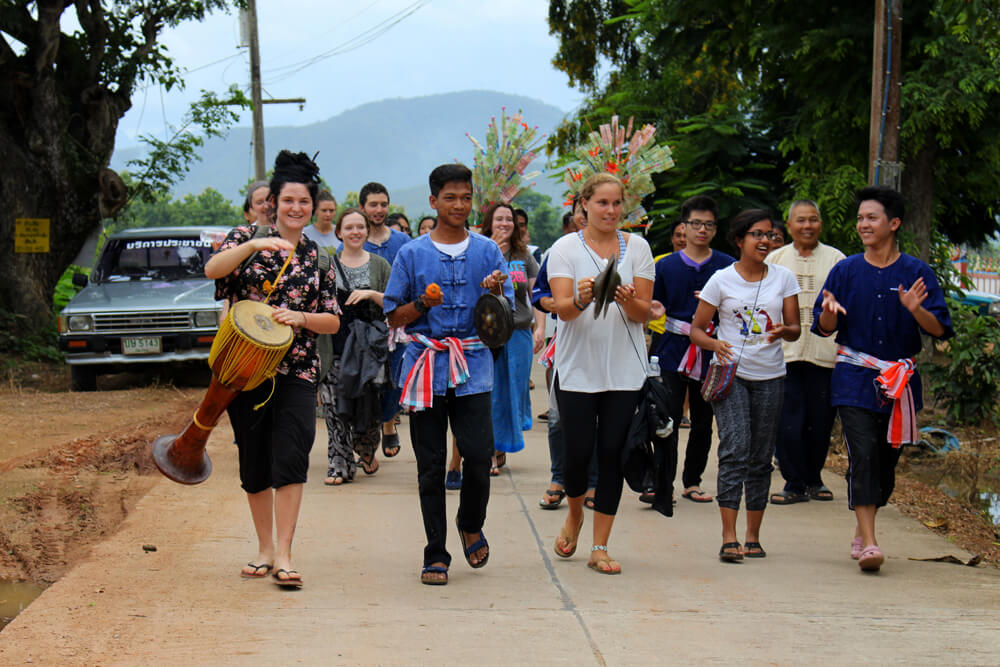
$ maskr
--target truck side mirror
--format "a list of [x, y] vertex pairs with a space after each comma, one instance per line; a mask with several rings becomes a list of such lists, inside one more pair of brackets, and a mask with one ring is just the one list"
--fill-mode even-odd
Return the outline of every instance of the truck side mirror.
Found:
[[87, 286], [88, 282], [88, 275], [81, 273], [74, 273], [72, 277], [72, 284], [77, 287], [82, 289]]

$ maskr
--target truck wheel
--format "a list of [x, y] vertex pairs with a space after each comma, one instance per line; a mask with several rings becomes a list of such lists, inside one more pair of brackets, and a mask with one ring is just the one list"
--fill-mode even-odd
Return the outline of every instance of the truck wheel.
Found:
[[95, 368], [87, 366], [71, 366], [71, 387], [73, 391], [84, 392], [96, 391], [97, 372]]

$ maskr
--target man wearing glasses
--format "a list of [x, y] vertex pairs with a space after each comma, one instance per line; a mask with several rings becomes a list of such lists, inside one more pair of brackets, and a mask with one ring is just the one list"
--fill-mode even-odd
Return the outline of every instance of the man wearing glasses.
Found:
[[[682, 475], [683, 497], [698, 503], [709, 503], [714, 499], [700, 487], [711, 445], [713, 411], [700, 395], [700, 385], [711, 356], [690, 343], [690, 323], [698, 304], [698, 295], [712, 274], [736, 261], [731, 256], [711, 249], [710, 244], [717, 231], [718, 206], [711, 197], [695, 196], [682, 203], [681, 219], [684, 223], [686, 247], [657, 262], [653, 296], [652, 316], [666, 315], [665, 331], [650, 354], [658, 356], [663, 381], [670, 391], [670, 415], [675, 425], [680, 425], [686, 392], [688, 396], [691, 422]], [[673, 485], [678, 462], [678, 428], [669, 437], [656, 441], [656, 475], [653, 507], [667, 516], [673, 515]]]

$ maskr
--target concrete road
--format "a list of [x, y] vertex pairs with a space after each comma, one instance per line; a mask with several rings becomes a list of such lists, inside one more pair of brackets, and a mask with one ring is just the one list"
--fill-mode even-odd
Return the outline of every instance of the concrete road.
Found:
[[[247, 506], [238, 484], [230, 429], [221, 425], [209, 441], [215, 472], [205, 484], [186, 488], [163, 479], [141, 502], [117, 534], [94, 548], [89, 558], [45, 592], [0, 635], [0, 663], [67, 665], [455, 664], [620, 665], [697, 664], [998, 664], [1000, 658], [1000, 570], [908, 560], [946, 554], [969, 556], [890, 507], [880, 515], [880, 537], [888, 559], [879, 575], [862, 574], [848, 555], [854, 520], [846, 505], [844, 480], [826, 474], [837, 500], [768, 508], [762, 535], [768, 558], [732, 564], [719, 563], [720, 527], [717, 508], [681, 499], [671, 520], [648, 509], [626, 492], [611, 541], [611, 552], [624, 566], [622, 576], [603, 576], [586, 568], [588, 539], [572, 560], [556, 559], [551, 549], [567, 510], [543, 511], [536, 504], [549, 479], [545, 423], [536, 423], [523, 452], [508, 457], [508, 465], [494, 481], [485, 531], [492, 547], [489, 566], [475, 571], [464, 564], [456, 534], [448, 537], [454, 559], [449, 586], [422, 586], [418, 579], [424, 540], [416, 492], [416, 472], [403, 418], [403, 453], [383, 463], [380, 472], [339, 488], [324, 487], [326, 439], [321, 422], [298, 529], [295, 563], [307, 582], [301, 591], [285, 591], [268, 580], [244, 580], [237, 572], [256, 551]], [[545, 405], [543, 393], [534, 392], [535, 414]], [[704, 488], [714, 492], [714, 460]], [[457, 506], [457, 492], [449, 492], [450, 514]]]

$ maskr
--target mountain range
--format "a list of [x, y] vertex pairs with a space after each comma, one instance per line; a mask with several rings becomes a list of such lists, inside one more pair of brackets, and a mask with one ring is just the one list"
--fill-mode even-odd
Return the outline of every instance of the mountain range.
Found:
[[[525, 121], [547, 135], [561, 122], [566, 112], [535, 99], [492, 91], [464, 91], [413, 98], [387, 99], [358, 106], [321, 122], [309, 125], [269, 127], [265, 129], [266, 162], [271, 165], [277, 153], [284, 148], [319, 155], [316, 159], [324, 179], [338, 199], [349, 191], [357, 191], [368, 181], [379, 181], [389, 189], [392, 203], [404, 206], [410, 217], [429, 211], [427, 177], [434, 166], [458, 160], [472, 167], [474, 148], [466, 133], [483, 142], [491, 117], [520, 110]], [[200, 151], [201, 160], [193, 163], [187, 176], [174, 187], [174, 197], [198, 193], [210, 187], [242, 205], [240, 191], [253, 177], [251, 131], [249, 127], [236, 127], [223, 139], [208, 139]], [[536, 178], [535, 190], [559, 202], [564, 187], [543, 173]], [[140, 146], [115, 151], [111, 167], [117, 170], [128, 169], [127, 162], [144, 154]], [[544, 168], [543, 154], [529, 169], [536, 170]]]

